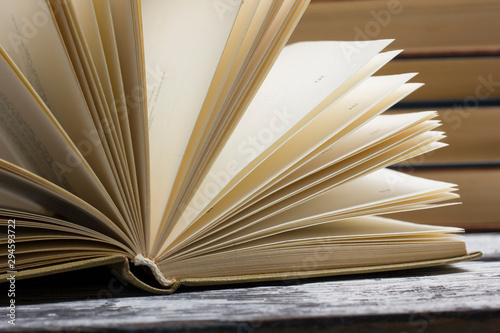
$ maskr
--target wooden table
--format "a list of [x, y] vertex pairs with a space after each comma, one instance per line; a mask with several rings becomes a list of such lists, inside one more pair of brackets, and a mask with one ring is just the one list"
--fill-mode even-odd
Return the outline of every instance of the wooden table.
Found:
[[28, 281], [18, 281], [16, 288], [16, 327], [9, 325], [4, 314], [0, 322], [0, 331], [18, 331], [97, 332], [105, 329], [119, 332], [164, 331], [221, 331], [228, 332], [281, 331], [294, 332], [311, 330], [349, 332], [500, 332], [500, 233], [466, 235], [469, 251], [482, 250], [485, 256], [481, 260], [442, 267], [345, 277], [317, 279], [298, 282], [236, 286], [228, 288], [183, 289], [171, 296], [151, 296], [130, 286], [124, 286], [113, 273], [103, 269], [66, 273], [57, 278], [46, 277]]

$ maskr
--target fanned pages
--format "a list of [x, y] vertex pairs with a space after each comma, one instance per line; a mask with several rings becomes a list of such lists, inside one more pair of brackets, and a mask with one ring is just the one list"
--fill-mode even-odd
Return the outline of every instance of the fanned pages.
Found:
[[[445, 146], [435, 111], [385, 115], [385, 111], [422, 85], [414, 81], [415, 73], [375, 76], [376, 72], [401, 51], [385, 51], [391, 40], [306, 42], [284, 46], [309, 2], [305, 0], [212, 1], [150, 0], [0, 0], [0, 230], [0, 243], [9, 249], [0, 256], [1, 281], [11, 275], [26, 278], [101, 265], [114, 265], [130, 283], [154, 293], [171, 293], [182, 284], [196, 285], [262, 281], [370, 272], [447, 264], [481, 257], [480, 253], [468, 254], [458, 228], [416, 224], [375, 216], [458, 204], [457, 186], [393, 171], [385, 167]], [[142, 266], [152, 278], [142, 282], [133, 274]]]

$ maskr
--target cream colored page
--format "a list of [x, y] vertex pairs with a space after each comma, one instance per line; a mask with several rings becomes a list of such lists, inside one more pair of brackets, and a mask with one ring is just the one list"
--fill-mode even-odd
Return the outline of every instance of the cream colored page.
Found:
[[[310, 175], [306, 178], [289, 182], [284, 184], [278, 183], [278, 188], [272, 187], [261, 196], [257, 198], [231, 219], [231, 221], [238, 221], [258, 213], [261, 216], [266, 216], [295, 205], [300, 202], [311, 198], [331, 188], [350, 180], [399, 161], [403, 159], [409, 154], [414, 154], [417, 150], [420, 154], [438, 147], [434, 147], [436, 141], [442, 138], [440, 133], [431, 132], [422, 134], [416, 137], [397, 144], [389, 148], [381, 147], [364, 151], [346, 160], [341, 161], [333, 165], [323, 169]], [[225, 226], [230, 222], [226, 221]], [[259, 213], [264, 209], [264, 213]]]
[[343, 52], [345, 46], [344, 42], [329, 42], [299, 43], [285, 47], [244, 115], [191, 202], [176, 228], [175, 233], [186, 228], [191, 222], [234, 177], [298, 123], [312, 110], [332, 93], [337, 88], [387, 45], [389, 41], [378, 41], [365, 44], [364, 52], [348, 59]]
[[81, 0], [79, 1], [72, 1], [67, 4], [76, 28], [79, 33], [82, 54], [86, 55], [85, 62], [89, 72], [86, 77], [91, 87], [95, 87], [92, 94], [93, 98], [99, 102], [97, 106], [99, 121], [103, 124], [109, 149], [108, 156], [113, 166], [114, 178], [111, 184], [118, 188], [111, 194], [115, 202], [126, 219], [130, 223], [140, 221], [138, 209], [135, 204], [130, 171], [128, 167], [127, 149], [130, 143], [130, 137], [124, 138], [121, 131], [122, 127], [119, 119], [107, 64], [98, 24], [92, 0]]
[[[379, 162], [392, 164], [392, 160], [400, 155], [401, 147], [402, 142], [412, 139], [426, 131], [430, 130], [438, 126], [437, 122], [428, 120], [418, 124], [414, 123], [399, 124], [400, 125], [406, 127], [411, 124], [413, 126], [402, 132], [384, 132], [388, 129], [394, 130], [398, 127], [391, 127], [392, 121], [385, 121], [390, 119], [379, 116], [357, 130], [331, 145], [321, 153], [310, 158], [307, 162], [287, 176], [274, 183], [258, 196], [246, 204], [242, 210], [248, 208], [256, 202], [294, 183], [293, 187], [299, 187], [308, 185], [313, 186], [312, 182], [324, 180], [325, 176], [332, 177], [362, 164], [371, 163], [368, 168], [377, 167]], [[389, 159], [389, 161], [384, 161], [380, 158], [377, 159], [378, 163], [373, 164], [369, 161], [380, 154]], [[297, 183], [306, 177], [310, 177], [305, 182]], [[395, 125], [398, 125], [397, 119], [394, 119]], [[373, 141], [376, 136], [378, 141]], [[426, 118], [418, 118], [421, 121]], [[388, 151], [394, 151], [388, 155]], [[404, 117], [398, 120], [402, 120], [406, 117]]]
[[[49, 181], [25, 169], [20, 168], [10, 163], [0, 159], [0, 179], [2, 179], [2, 188], [30, 200], [43, 207], [47, 210], [49, 215], [54, 212], [75, 224], [100, 232], [134, 248], [134, 244], [130, 241], [130, 237], [126, 235], [124, 229], [120, 228], [120, 221], [113, 221], [106, 216], [104, 212], [99, 210], [80, 198]], [[7, 216], [11, 218], [20, 218], [34, 220], [42, 222], [54, 223], [49, 217], [31, 214], [24, 212], [8, 211], [0, 207], [0, 215]]]
[[113, 28], [119, 63], [123, 84], [124, 95], [119, 96], [117, 103], [126, 108], [134, 154], [134, 161], [136, 170], [138, 190], [144, 230], [143, 234], [147, 235], [147, 231], [150, 212], [149, 185], [150, 181], [149, 172], [149, 151], [148, 136], [145, 65], [144, 60], [142, 36], [143, 38], [140, 10], [140, 0], [109, 0], [110, 4]]
[[100, 177], [109, 177], [110, 173], [104, 152], [100, 144], [96, 139], [97, 133], [67, 54], [47, 3], [43, 1], [0, 0], [0, 25], [0, 44], [16, 64], [63, 127], [89, 163]]
[[26, 165], [25, 158], [22, 153], [17, 151], [14, 146], [10, 145], [8, 141], [7, 140], [8, 135], [5, 134], [7, 133], [1, 133], [0, 131], [0, 159], [3, 159], [17, 165], [21, 167], [25, 167]]
[[[307, 154], [298, 161], [293, 166], [289, 165], [269, 182], [262, 186], [260, 180], [266, 176], [261, 176], [262, 172], [266, 173], [273, 172], [270, 168], [283, 167], [283, 163], [288, 163], [286, 159], [280, 156], [274, 156], [283, 153], [286, 155], [291, 149], [281, 149], [294, 140], [288, 141], [276, 152], [272, 156], [275, 162], [270, 165], [266, 161], [256, 168], [264, 171], [257, 172], [254, 171], [240, 182], [245, 184], [245, 188], [257, 186], [260, 189], [246, 192], [251, 195], [245, 198], [243, 203], [235, 203], [239, 194], [231, 195], [222, 198], [223, 205], [231, 204], [233, 208], [225, 216], [220, 218], [221, 223], [225, 225], [235, 220], [233, 217], [241, 218], [245, 214], [253, 211], [245, 209], [260, 199], [273, 192], [273, 185], [288, 174], [292, 172], [306, 161], [320, 153], [324, 149], [341, 137], [345, 136], [366, 121], [386, 109], [395, 102], [399, 100], [415, 89], [415, 85], [420, 86], [417, 84], [405, 84], [399, 88], [381, 101], [368, 112], [362, 116], [363, 120], [349, 125], [326, 143], [315, 149], [313, 154]], [[201, 234], [211, 233], [210, 229], [216, 230], [219, 223], [211, 223], [207, 221], [206, 216], [202, 216], [200, 220], [207, 224], [202, 224], [194, 225], [193, 228], [198, 228], [197, 233], [186, 233], [186, 237], [191, 237], [194, 241]], [[380, 165], [370, 165], [371, 168], [369, 172], [394, 163], [394, 161], [387, 161], [383, 159], [377, 163], [384, 163]], [[182, 243], [176, 242], [170, 251], [174, 250], [180, 246], [184, 246]], [[363, 173], [358, 166], [355, 171], [354, 175], [358, 175]], [[347, 176], [342, 175], [343, 178], [349, 178], [353, 177], [351, 170]], [[208, 212], [211, 213], [221, 203], [219, 202]], [[331, 187], [329, 180], [327, 187]], [[314, 196], [311, 192], [308, 197]], [[216, 216], [220, 216], [218, 211]], [[292, 147], [291, 151], [295, 151]], [[294, 205], [297, 203], [292, 201]], [[323, 188], [320, 192], [324, 191]]]
[[[404, 82], [413, 76], [406, 74], [396, 76], [370, 77], [338, 101], [329, 107], [321, 114], [304, 128], [285, 143], [257, 168], [262, 171], [258, 174], [260, 178], [274, 180], [276, 176], [270, 176], [269, 170], [280, 176], [295, 165], [284, 166], [283, 161], [288, 161], [297, 158], [303, 159], [314, 151], [320, 146], [338, 136], [342, 137], [383, 111], [378, 105], [387, 99], [392, 100], [400, 95], [401, 90], [405, 90]], [[276, 167], [282, 168], [276, 173]], [[253, 205], [248, 211], [253, 210]]]
[[60, 254], [65, 254], [74, 250], [83, 253], [89, 252], [99, 256], [103, 256], [113, 254], [123, 255], [124, 251], [114, 246], [99, 242], [73, 239], [74, 240], [55, 240], [45, 243], [34, 242], [36, 243], [28, 242], [16, 248], [16, 254], [22, 255], [23, 254], [27, 254], [32, 255], [38, 252], [52, 251], [62, 253]]
[[[112, 245], [121, 248], [127, 252], [132, 252], [129, 248], [117, 241], [117, 240], [105, 235], [86, 228], [80, 227], [69, 222], [55, 219], [48, 219], [51, 221], [59, 222], [58, 225], [54, 224], [45, 223], [37, 221], [24, 220], [24, 218], [16, 218], [16, 226], [24, 228], [22, 232], [19, 235], [19, 240], [16, 236], [16, 242], [26, 242], [44, 240], [59, 240], [82, 239], [100, 242], [108, 245]], [[8, 226], [8, 218], [0, 218], [0, 226]], [[5, 235], [5, 238], [0, 240], [0, 244], [6, 241], [7, 235]], [[50, 246], [50, 243], [45, 243]], [[39, 243], [42, 247], [44, 245]]]
[[94, 5], [96, 16], [99, 26], [99, 30], [102, 40], [107, 66], [109, 73], [110, 83], [112, 87], [112, 94], [113, 98], [112, 103], [116, 109], [122, 132], [127, 153], [128, 162], [135, 194], [139, 203], [137, 171], [135, 167], [135, 155], [139, 158], [143, 158], [141, 154], [135, 153], [133, 149], [131, 132], [129, 120], [127, 116], [127, 106], [124, 100], [125, 95], [118, 51], [116, 40], [116, 36], [113, 24], [110, 2], [106, 1], [94, 0]]
[[404, 209], [429, 208], [422, 204], [457, 197], [447, 193], [456, 185], [416, 177], [386, 169], [382, 169], [334, 188], [316, 197], [292, 207], [278, 214], [266, 217], [262, 215], [252, 216], [241, 222], [210, 236], [204, 240], [204, 244], [214, 243], [208, 247], [204, 246], [204, 250], [223, 247], [240, 242], [250, 241], [257, 238], [311, 225], [333, 221], [340, 218], [345, 218], [345, 214], [366, 215], [366, 210], [372, 210], [378, 207], [384, 207], [384, 213]]
[[407, 197], [438, 191], [449, 190], [457, 185], [449, 183], [436, 181], [413, 176], [388, 169], [382, 169], [339, 186], [316, 197], [274, 216], [266, 222], [270, 225], [277, 225], [291, 221], [309, 218], [345, 209], [352, 210], [367, 205], [375, 205], [379, 203], [390, 201], [395, 201]]
[[[463, 229], [450, 227], [435, 226], [411, 223], [377, 216], [360, 216], [360, 217], [338, 220], [310, 226], [304, 228], [280, 232], [271, 236], [266, 236], [255, 234], [238, 240], [238, 236], [244, 236], [244, 234], [236, 234], [233, 239], [228, 239], [227, 242], [217, 242], [213, 245], [206, 247], [202, 247], [194, 251], [180, 253], [175, 259], [191, 257], [212, 251], [227, 251], [232, 249], [262, 247], [268, 247], [302, 245], [326, 243], [330, 244], [340, 242], [344, 243], [349, 242], [398, 241], [411, 241], [416, 238], [410, 237], [428, 238], [443, 237], [444, 234], [451, 233], [463, 232]], [[249, 229], [254, 231], [259, 230], [251, 226]], [[246, 233], [252, 232], [247, 230]]]
[[[275, 164], [284, 163], [300, 157], [314, 149], [330, 138], [346, 126], [366, 113], [370, 107], [401, 86], [412, 75], [400, 75], [402, 76], [370, 78], [345, 96], [321, 114], [309, 124], [280, 147], [266, 160], [258, 168], [266, 169], [258, 174], [260, 178], [255, 183], [259, 181], [264, 182], [273, 177], [265, 173], [268, 171], [272, 171]], [[212, 173], [211, 183], [205, 183], [206, 187], [201, 187], [197, 197], [195, 199], [194, 204], [198, 204], [208, 199], [200, 196], [201, 192], [205, 197], [211, 186], [217, 182], [221, 182], [229, 177], [226, 169], [226, 175], [222, 172]], [[272, 167], [266, 167], [267, 163], [271, 163]]]
[[171, 0], [142, 0], [142, 11], [146, 66], [147, 73], [154, 74], [147, 77], [149, 124], [152, 222], [161, 220], [181, 161], [224, 48], [242, 1], [227, 2], [200, 0], [183, 1]]
[[380, 115], [376, 117], [346, 137], [335, 143], [329, 147], [319, 155], [315, 157], [297, 170], [289, 175], [279, 183], [286, 184], [298, 180], [320, 169], [332, 164], [348, 155], [352, 155], [373, 145], [377, 144], [390, 137], [404, 130], [404, 129], [422, 122], [432, 116], [435, 116], [435, 112], [430, 111], [428, 112], [421, 112], [404, 114]]
[[365, 271], [371, 267], [380, 269], [383, 264], [387, 270], [393, 263], [404, 269], [407, 263], [425, 266], [437, 262], [428, 262], [428, 260], [459, 258], [467, 254], [464, 241], [453, 239], [448, 237], [437, 240], [424, 239], [415, 241], [367, 244], [317, 244], [313, 246], [282, 247], [261, 249], [245, 248], [206, 254], [192, 259], [170, 262], [166, 261], [159, 264], [160, 270], [180, 280], [193, 281], [204, 278], [208, 281], [222, 283], [227, 279], [236, 281], [240, 277], [255, 281], [266, 277], [276, 280], [292, 279], [296, 281], [305, 276], [325, 276], [333, 273], [323, 270], [339, 269], [345, 273], [349, 272], [350, 268], [355, 268], [352, 273]]
[[[42, 240], [51, 240], [74, 239], [78, 239], [95, 240], [97, 239], [88, 234], [71, 230], [52, 230], [43, 228], [43, 224], [40, 224], [41, 228], [34, 228], [28, 225], [22, 224], [20, 220], [16, 220], [16, 226], [18, 225], [27, 228], [17, 237], [16, 238], [16, 243], [19, 242], [19, 243]], [[7, 235], [4, 234], [0, 240], [0, 244], [5, 244], [7, 240]], [[7, 224], [5, 220], [0, 220], [0, 225], [6, 226]]]
[[[97, 253], [87, 253], [82, 254], [81, 251], [51, 252], [38, 252], [32, 253], [20, 254], [16, 256], [16, 269], [20, 270], [23, 269], [35, 268], [41, 266], [48, 266], [59, 263], [72, 262], [85, 259], [89, 259], [99, 257], [103, 257]], [[7, 260], [1, 260], [5, 263], [0, 269], [7, 271]]]
[[107, 213], [111, 219], [119, 219], [116, 208], [104, 188], [76, 148], [65, 134], [63, 130], [42, 103], [25, 84], [11, 66], [5, 54], [1, 54], [0, 59], [0, 106], [0, 113], [2, 129], [10, 145], [14, 146], [16, 151], [25, 156], [27, 164], [27, 169], [66, 189]]
[[[440, 132], [429, 132], [422, 134], [411, 140], [395, 146], [391, 149], [380, 151], [365, 151], [356, 156], [351, 160], [343, 161], [337, 164], [313, 174], [306, 178], [290, 184], [278, 192], [271, 195], [259, 201], [237, 215], [239, 220], [247, 216], [257, 213], [266, 208], [272, 213], [277, 208], [274, 208], [277, 203], [286, 199], [290, 203], [286, 206], [295, 205], [295, 200], [305, 200], [299, 195], [297, 199], [294, 196], [308, 190], [313, 196], [316, 189], [319, 192], [319, 188], [323, 188], [323, 184], [330, 188], [352, 178], [361, 176], [369, 172], [382, 167], [387, 164], [393, 164], [391, 161], [433, 143], [438, 140], [443, 138]], [[277, 205], [278, 209], [283, 209], [282, 205]], [[318, 189], [313, 186], [320, 185]]]
[[[226, 130], [213, 133], [217, 139], [211, 139], [224, 144], [228, 139], [268, 73], [285, 44], [292, 27], [298, 22], [300, 16], [307, 5], [307, 1], [286, 1], [282, 0], [273, 2], [273, 10], [267, 23], [261, 27], [264, 11], [268, 10], [268, 3], [261, 1], [242, 46], [238, 51], [238, 55], [231, 71], [224, 84], [223, 90], [216, 102], [215, 110], [224, 110], [233, 116], [233, 120], [229, 124], [225, 119], [219, 120], [218, 128], [223, 126]], [[202, 156], [198, 154], [198, 160], [213, 162], [215, 156], [219, 155], [223, 146], [219, 144], [217, 148], [208, 146], [208, 152]], [[204, 170], [200, 180], [196, 179], [196, 189], [199, 182], [203, 180], [209, 170]], [[256, 40], [254, 39], [257, 28], [261, 29]], [[202, 151], [206, 145], [198, 147], [198, 151]], [[174, 221], [179, 220], [177, 215]]]
[[3, 208], [12, 209], [16, 210], [29, 212], [34, 213], [43, 214], [45, 211], [43, 207], [31, 201], [20, 195], [13, 193], [7, 189], [0, 188], [0, 199], [1, 197], [0, 206]]
[[[346, 180], [356, 176], [362, 176], [365, 171], [369, 172], [374, 169], [382, 167], [381, 162], [388, 164], [393, 164], [396, 155], [400, 158], [405, 158], [400, 154], [406, 154], [406, 151], [413, 151], [421, 146], [434, 145], [433, 141], [441, 138], [440, 132], [430, 132], [421, 134], [413, 139], [403, 143], [399, 143], [390, 149], [380, 148], [386, 153], [380, 153], [378, 150], [362, 152], [351, 159], [336, 164], [303, 180], [290, 179], [287, 183], [281, 184], [277, 189], [271, 188], [271, 192], [264, 192], [265, 196], [258, 197], [232, 218], [224, 220], [220, 231], [214, 230], [216, 236], [210, 236], [204, 239], [203, 243], [212, 242], [216, 241], [217, 237], [221, 237], [231, 233], [237, 229], [255, 221], [259, 221], [291, 207], [295, 206], [299, 203], [311, 198], [325, 190], [321, 184], [320, 189], [313, 188], [309, 190], [308, 189], [321, 181], [327, 183], [326, 188], [330, 188], [338, 185]], [[309, 193], [304, 198], [299, 192], [305, 190]], [[281, 188], [284, 188], [277, 193], [272, 194]], [[284, 205], [279, 202], [286, 200]], [[372, 161], [376, 156], [376, 162]], [[354, 172], [350, 171], [354, 166]], [[423, 149], [420, 153], [426, 152]], [[389, 146], [394, 145], [389, 142]], [[437, 147], [429, 147], [432, 149]]]
[[[97, 76], [94, 79], [104, 94], [105, 98], [104, 102], [110, 110], [111, 120], [115, 122], [115, 126], [118, 126], [118, 120], [114, 94], [113, 93], [108, 67], [106, 60], [106, 56], [104, 52], [104, 46], [101, 37], [98, 23], [94, 7], [92, 0], [71, 0], [72, 8], [74, 8], [74, 12], [75, 18], [82, 31], [84, 39], [83, 41], [88, 48], [92, 59], [90, 59], [92, 63], [95, 67]], [[121, 132], [117, 130], [120, 138]], [[101, 0], [101, 4], [107, 1]]]
[[405, 222], [383, 217], [373, 216], [364, 216], [354, 218], [335, 221], [330, 223], [325, 223], [287, 232], [282, 233], [254, 241], [245, 244], [244, 247], [264, 246], [286, 244], [294, 243], [303, 245], [307, 243], [322, 241], [330, 243], [351, 241], [370, 242], [377, 240], [384, 241], [396, 241], [413, 240], [412, 236], [422, 236], [430, 238], [435, 237], [442, 237], [446, 234], [463, 232], [463, 229], [451, 227], [447, 227], [428, 225]]
[[373, 107], [404, 85], [405, 82], [413, 76], [412, 74], [402, 74], [404, 75], [391, 76], [373, 77], [369, 78], [358, 86], [337, 102], [328, 108], [282, 146], [262, 164], [265, 166], [268, 162], [270, 166], [281, 161], [273, 156], [279, 151], [281, 151], [280, 157], [284, 160], [292, 160], [298, 156], [303, 156], [311, 152], [350, 124], [362, 125], [362, 122], [368, 120], [382, 110]]
[[126, 168], [125, 159], [125, 146], [118, 117], [115, 98], [113, 92], [105, 55], [98, 24], [92, 0], [72, 0], [67, 4], [78, 31], [81, 31], [80, 38], [82, 45], [82, 51], [87, 55], [87, 59], [88, 66], [91, 70], [88, 76], [88, 81], [93, 87], [95, 84], [95, 95], [98, 95], [102, 104], [101, 115], [105, 115], [106, 119], [100, 119], [102, 124], [106, 124], [113, 129], [109, 137], [113, 139], [113, 143], [109, 142], [111, 147], [115, 147], [119, 155], [115, 158], [121, 163], [117, 163], [119, 168]]
[[[121, 244], [123, 246], [119, 241], [96, 231], [68, 221], [47, 216], [43, 216], [25, 212], [13, 212], [11, 214], [16, 216], [9, 218], [15, 218], [18, 225], [22, 227], [42, 229], [47, 232], [51, 230], [56, 231], [60, 231], [69, 233], [85, 235], [104, 240], [110, 243], [113, 243], [117, 245]], [[7, 219], [0, 218], [0, 224], [6, 224]], [[9, 215], [9, 212], [5, 211], [0, 211], [3, 216]]]
[[241, 78], [242, 71], [247, 67], [242, 66], [248, 63], [255, 52], [258, 42], [261, 42], [259, 38], [262, 38], [263, 28], [267, 23], [265, 20], [276, 2], [272, 0], [261, 0], [251, 21], [240, 47], [236, 51], [236, 56], [232, 65], [224, 83], [221, 86], [222, 91], [218, 97], [218, 108], [221, 108], [221, 101], [225, 101], [227, 104], [227, 98], [229, 94], [234, 93], [234, 91], [231, 91], [238, 82], [237, 77]]
[[218, 122], [226, 123], [235, 115], [227, 109], [214, 107], [214, 103], [220, 98], [224, 99], [224, 93], [220, 90], [230, 81], [228, 77], [230, 71], [240, 66], [236, 63], [237, 54], [244, 52], [245, 41], [254, 37], [249, 34], [249, 29], [255, 20], [263, 19], [260, 16], [266, 16], [261, 9], [265, 10], [263, 4], [268, 0], [260, 0], [246, 3], [239, 11], [226, 44], [195, 124], [173, 184], [162, 221], [154, 221], [151, 228], [151, 237], [156, 237], [154, 252], [163, 243], [163, 239], [170, 233], [171, 221], [180, 214], [178, 207], [182, 207], [187, 200], [186, 197], [191, 197], [194, 188], [198, 187], [200, 169], [207, 169], [205, 157], [209, 156], [217, 144], [212, 141], [219, 136], [226, 131], [219, 127]]
[[[72, 13], [75, 17], [78, 24], [82, 30], [84, 39], [82, 41], [88, 48], [91, 66], [95, 69], [95, 75], [93, 79], [101, 93], [103, 105], [107, 119], [101, 121], [114, 129], [113, 135], [119, 156], [117, 157], [120, 163], [116, 166], [128, 171], [127, 158], [127, 154], [131, 154], [131, 146], [128, 122], [124, 113], [126, 110], [120, 109], [120, 114], [117, 107], [121, 106], [119, 99], [122, 95], [115, 96], [113, 89], [113, 83], [118, 84], [115, 77], [113, 82], [110, 75], [110, 66], [115, 71], [119, 63], [118, 58], [112, 59], [114, 61], [108, 62], [106, 56], [105, 49], [111, 49], [114, 45], [105, 45], [100, 32], [109, 33], [106, 29], [112, 29], [111, 17], [107, 16], [106, 27], [100, 27], [98, 21], [95, 8], [92, 0], [72, 0], [71, 2], [74, 9]], [[97, 4], [109, 10], [108, 2], [104, 0], [102, 0]], [[111, 15], [109, 11], [105, 14]], [[115, 43], [114, 39], [111, 43]]]

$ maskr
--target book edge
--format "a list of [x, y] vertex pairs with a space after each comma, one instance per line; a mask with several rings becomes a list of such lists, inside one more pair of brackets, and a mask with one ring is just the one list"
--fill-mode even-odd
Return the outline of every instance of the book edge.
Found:
[[11, 274], [15, 276], [16, 280], [22, 280], [31, 278], [35, 278], [48, 275], [61, 273], [94, 267], [110, 265], [119, 263], [123, 261], [125, 257], [118, 255], [114, 256], [108, 256], [81, 260], [50, 265], [42, 267], [27, 269], [9, 273], [9, 271], [4, 274], [0, 274], [0, 283], [5, 281]]
[[198, 286], [237, 283], [259, 282], [300, 279], [334, 276], [360, 274], [391, 271], [420, 268], [438, 266], [450, 264], [477, 259], [483, 256], [482, 252], [476, 251], [462, 256], [447, 258], [419, 261], [394, 264], [356, 267], [306, 271], [251, 275], [246, 275], [222, 277], [198, 278], [188, 278], [179, 280], [182, 285], [191, 286]]
[[140, 280], [131, 272], [128, 258], [122, 255], [115, 255], [75, 261], [76, 262], [69, 262], [42, 267], [23, 270], [13, 273], [0, 274], [0, 283], [4, 282], [8, 282], [7, 278], [14, 274], [16, 280], [21, 280], [61, 273], [102, 266], [109, 266], [111, 270], [115, 271], [129, 283], [143, 290], [157, 294], [172, 294], [181, 284], [177, 281], [169, 288], [156, 288], [149, 285]]
[[[475, 251], [462, 256], [447, 258], [383, 265], [317, 270], [294, 272], [273, 273], [201, 278], [190, 278], [176, 279], [173, 285], [168, 288], [157, 288], [145, 283], [136, 277], [131, 271], [129, 261], [127, 257], [119, 255], [89, 259], [20, 271], [15, 274], [16, 279], [25, 279], [66, 272], [100, 266], [110, 266], [111, 269], [115, 269], [126, 281], [142, 290], [157, 294], [171, 294], [177, 290], [181, 285], [190, 286], [203, 286], [229, 284], [294, 280], [333, 276], [360, 274], [391, 271], [446, 265], [481, 258], [483, 255], [480, 251]], [[0, 274], [0, 282], [6, 282], [10, 274]]]

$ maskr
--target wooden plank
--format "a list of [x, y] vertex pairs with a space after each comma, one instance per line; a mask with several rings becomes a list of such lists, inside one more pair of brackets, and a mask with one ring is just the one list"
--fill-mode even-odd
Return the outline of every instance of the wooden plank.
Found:
[[398, 213], [388, 215], [388, 217], [412, 222], [461, 227], [469, 231], [473, 230], [477, 231], [496, 230], [500, 230], [500, 222], [499, 218], [500, 214], [500, 167], [491, 166], [465, 167], [428, 167], [420, 168], [416, 165], [397, 167], [395, 169], [412, 175], [429, 179], [453, 183], [458, 185], [458, 192], [461, 204], [424, 210]]
[[[195, 289], [184, 288], [182, 292], [167, 296], [151, 296], [121, 286], [119, 280], [111, 274], [106, 276], [108, 289], [95, 289], [79, 295], [80, 300], [64, 302], [66, 293], [74, 291], [63, 289], [72, 282], [59, 280], [51, 286], [33, 285], [38, 279], [31, 282], [31, 300], [24, 299], [25, 304], [17, 307], [17, 319], [15, 328], [24, 331], [44, 330], [71, 332], [98, 331], [102, 329], [137, 331], [152, 329], [159, 331], [182, 330], [225, 331], [246, 332], [285, 329], [292, 332], [310, 330], [311, 325], [319, 330], [366, 331], [373, 332], [397, 329], [401, 331], [420, 332], [429, 328], [431, 332], [451, 328], [475, 331], [494, 331], [500, 323], [500, 233], [490, 234], [474, 234], [466, 236], [469, 250], [482, 249], [485, 254], [485, 259], [444, 267], [346, 277], [329, 278], [304, 281], [290, 281], [239, 287]], [[94, 274], [79, 282], [74, 273], [65, 275], [85, 289], [85, 281], [92, 282]], [[54, 303], [42, 303], [37, 296], [52, 293]], [[0, 332], [13, 329], [4, 319], [0, 323]], [[17, 286], [19, 291], [30, 286], [26, 284]]]
[[376, 75], [388, 75], [411, 72], [409, 73], [419, 73], [412, 81], [425, 83], [425, 85], [404, 99], [404, 102], [433, 101], [441, 101], [446, 100], [453, 101], [457, 101], [457, 105], [463, 104], [467, 106], [466, 110], [474, 109], [483, 101], [500, 98], [499, 80], [500, 74], [500, 56], [492, 57], [439, 58], [406, 58], [397, 59], [389, 63], [376, 73]]
[[421, 0], [417, 1], [409, 0], [371, 0], [367, 1], [324, 1], [310, 4], [290, 39], [290, 43], [311, 40], [361, 40], [390, 38], [395, 40], [391, 47], [405, 49], [404, 55], [477, 54], [498, 54], [500, 47], [500, 40], [494, 32], [500, 30], [500, 21], [498, 17], [500, 10], [500, 2], [493, 0]]
[[[456, 106], [447, 108], [437, 108], [438, 115], [437, 119], [441, 121], [443, 125], [437, 129], [445, 132], [446, 138], [442, 141], [450, 145], [449, 146], [411, 159], [400, 164], [401, 165], [423, 166], [438, 165], [466, 165], [477, 164], [475, 165], [495, 164], [500, 165], [500, 131], [497, 130], [500, 123], [500, 106], [488, 107], [468, 107], [457, 105]], [[385, 114], [395, 114], [422, 110], [422, 108], [414, 109], [391, 109]]]

